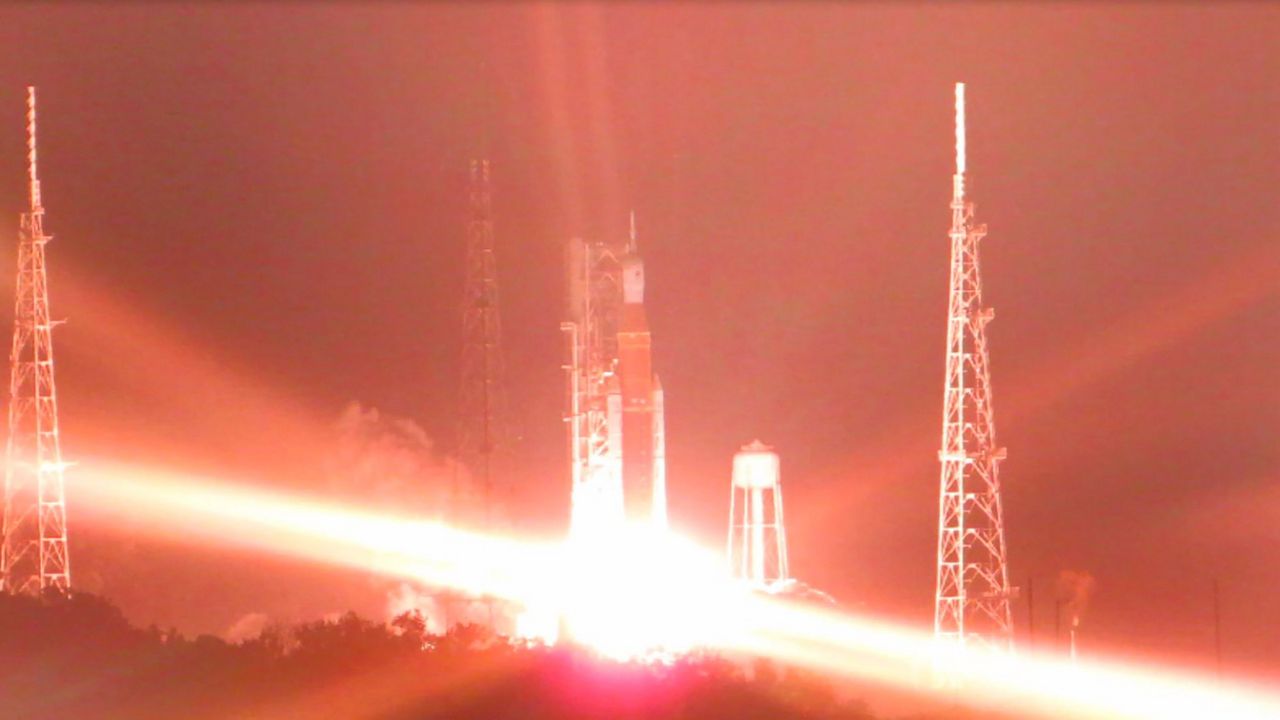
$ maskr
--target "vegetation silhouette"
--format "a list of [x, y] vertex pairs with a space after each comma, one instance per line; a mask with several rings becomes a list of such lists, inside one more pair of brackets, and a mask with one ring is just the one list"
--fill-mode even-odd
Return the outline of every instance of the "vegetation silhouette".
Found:
[[667, 663], [626, 663], [603, 660], [582, 649], [512, 642], [476, 625], [457, 626], [445, 635], [431, 635], [421, 615], [405, 614], [386, 624], [351, 615], [289, 627], [268, 626], [258, 637], [234, 644], [207, 634], [188, 639], [174, 631], [133, 627], [112, 603], [90, 594], [49, 594], [41, 598], [0, 594], [0, 716], [17, 720], [52, 718], [144, 720], [163, 718], [259, 720], [326, 718], [394, 720], [575, 719], [582, 718], [872, 720], [865, 703], [840, 699], [831, 687], [814, 675], [758, 661], [750, 669], [709, 654], [692, 654]]

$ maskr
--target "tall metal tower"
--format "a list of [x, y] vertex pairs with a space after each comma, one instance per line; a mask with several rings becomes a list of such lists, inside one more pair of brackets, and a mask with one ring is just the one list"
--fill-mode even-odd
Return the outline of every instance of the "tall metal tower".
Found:
[[460, 462], [480, 484], [486, 525], [491, 519], [494, 484], [501, 476], [500, 457], [510, 440], [506, 402], [499, 302], [490, 189], [490, 169], [488, 160], [473, 160], [470, 165], [470, 215], [467, 226], [467, 245], [463, 316], [463, 345], [459, 402], [458, 451]]
[[998, 468], [1006, 453], [996, 442], [985, 325], [993, 319], [994, 311], [983, 304], [979, 260], [979, 243], [986, 234], [986, 226], [973, 223], [974, 206], [965, 197], [965, 112], [963, 83], [956, 83], [956, 171], [953, 181], [950, 288], [942, 442], [940, 453], [941, 469], [935, 636], [943, 647], [981, 646], [1005, 650], [1012, 649], [1012, 619]]
[[51, 331], [56, 323], [50, 320], [47, 286], [45, 246], [51, 239], [43, 229], [44, 212], [37, 173], [35, 88], [27, 87], [28, 160], [30, 211], [21, 215], [15, 300], [14, 333], [10, 359], [11, 375], [3, 525], [3, 547], [0, 551], [0, 575], [8, 592], [37, 594], [50, 587], [68, 593], [70, 586], [63, 463], [60, 448]]
[[568, 286], [567, 319], [560, 326], [566, 342], [566, 406], [565, 413], [571, 473], [571, 530], [577, 537], [605, 531], [622, 523], [624, 515], [622, 472], [622, 400], [617, 374], [618, 338], [623, 302], [623, 262], [627, 248], [604, 242], [588, 242], [574, 238], [569, 243], [566, 256]]

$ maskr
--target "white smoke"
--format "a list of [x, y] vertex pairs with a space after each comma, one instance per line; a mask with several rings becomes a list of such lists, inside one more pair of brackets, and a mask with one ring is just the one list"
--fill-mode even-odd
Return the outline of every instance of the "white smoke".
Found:
[[268, 617], [265, 613], [257, 612], [251, 612], [241, 617], [229, 626], [223, 634], [224, 639], [231, 643], [239, 643], [257, 638], [267, 626]]
[[356, 402], [350, 402], [334, 423], [335, 443], [325, 459], [324, 469], [329, 491], [342, 498], [364, 505], [389, 509], [463, 525], [475, 515], [480, 493], [474, 488], [470, 477], [456, 461], [439, 452], [430, 436], [413, 420], [382, 413], [375, 408], [367, 408]]
[[1090, 573], [1082, 571], [1062, 570], [1058, 574], [1057, 584], [1059, 599], [1073, 626], [1078, 626], [1086, 611], [1094, 591], [1095, 579]]
[[366, 408], [355, 402], [347, 404], [335, 423], [336, 441], [326, 461], [326, 472], [329, 490], [338, 495], [358, 500], [362, 503], [383, 507], [390, 505], [439, 516], [447, 509], [452, 480], [449, 465], [435, 455], [432, 441], [422, 429], [410, 420], [384, 416], [375, 408]]
[[502, 628], [514, 625], [514, 617], [510, 617], [510, 609], [500, 602], [491, 602], [445, 589], [427, 589], [407, 583], [401, 583], [388, 593], [386, 611], [388, 621], [407, 613], [417, 612], [423, 619], [428, 633], [439, 635], [445, 633], [451, 626], [468, 624], [493, 625]]
[[406, 583], [402, 583], [388, 593], [386, 614], [389, 621], [408, 613], [416, 612], [423, 618], [427, 633], [440, 635], [448, 628], [448, 621], [443, 609], [432, 595]]
[[[463, 527], [475, 523], [483, 517], [483, 494], [456, 460], [440, 452], [429, 435], [416, 422], [352, 402], [346, 406], [334, 424], [335, 442], [325, 458], [324, 471], [329, 493], [354, 504], [391, 510], [395, 513], [440, 520]], [[487, 603], [442, 589], [401, 582], [390, 587], [377, 579], [374, 586], [385, 589], [385, 609], [387, 621], [411, 611], [420, 613], [429, 633], [440, 634], [455, 624], [490, 624], [491, 611]]]

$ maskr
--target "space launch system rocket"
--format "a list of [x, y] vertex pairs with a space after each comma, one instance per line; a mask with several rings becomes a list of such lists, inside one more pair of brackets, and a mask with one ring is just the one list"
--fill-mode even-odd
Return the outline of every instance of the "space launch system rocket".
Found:
[[644, 306], [644, 267], [637, 250], [633, 215], [628, 250], [622, 261], [623, 303], [618, 326], [618, 392], [620, 396], [623, 501], [628, 521], [666, 525], [666, 514], [664, 406], [662, 388], [652, 369], [651, 349], [652, 343]]

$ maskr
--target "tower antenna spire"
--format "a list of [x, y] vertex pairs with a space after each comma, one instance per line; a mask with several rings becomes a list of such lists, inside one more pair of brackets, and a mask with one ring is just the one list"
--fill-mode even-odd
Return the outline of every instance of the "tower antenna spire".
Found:
[[45, 247], [51, 239], [43, 230], [44, 213], [37, 176], [35, 88], [27, 87], [28, 168], [32, 209], [21, 216], [15, 300], [14, 332], [10, 358], [11, 379], [6, 452], [3, 527], [3, 544], [0, 548], [0, 582], [8, 592], [38, 594], [51, 587], [65, 593], [70, 591], [70, 584], [63, 463], [60, 446], [51, 331], [55, 324], [50, 318], [47, 285]]
[[956, 175], [964, 175], [966, 171], [966, 137], [965, 114], [965, 83], [955, 83], [955, 110], [956, 114], [955, 129]]
[[952, 205], [950, 285], [942, 440], [939, 456], [941, 467], [935, 625], [935, 637], [942, 652], [973, 645], [1003, 650], [1011, 649], [1013, 630], [998, 466], [1007, 453], [996, 444], [986, 329], [995, 312], [983, 304], [978, 248], [987, 228], [973, 223], [973, 206], [964, 195], [965, 149], [964, 84], [956, 83], [956, 170]]
[[36, 115], [36, 95], [34, 86], [27, 86], [27, 132], [29, 191], [32, 214], [42, 213], [43, 209], [41, 200], [40, 187], [37, 170]]

